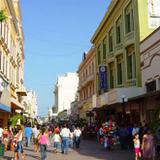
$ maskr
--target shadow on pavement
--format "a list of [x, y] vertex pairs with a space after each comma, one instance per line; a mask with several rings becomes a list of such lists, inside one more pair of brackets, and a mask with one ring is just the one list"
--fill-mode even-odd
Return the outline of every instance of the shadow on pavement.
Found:
[[81, 155], [86, 156], [89, 158], [91, 158], [91, 157], [97, 160], [118, 160], [116, 159], [121, 160], [132, 160], [134, 159], [134, 155], [133, 151], [129, 150], [125, 150], [115, 149], [108, 151], [104, 149], [103, 145], [101, 145], [97, 142], [94, 140], [82, 140], [81, 144], [79, 149], [74, 149], [77, 153]]
[[32, 157], [32, 158], [40, 160], [40, 157], [35, 155], [32, 155], [27, 153], [27, 154], [24, 155], [27, 157]]
[[[3, 160], [10, 160], [14, 157], [7, 156], [4, 156], [2, 159]], [[0, 156], [0, 160], [1, 160], [1, 158]]]

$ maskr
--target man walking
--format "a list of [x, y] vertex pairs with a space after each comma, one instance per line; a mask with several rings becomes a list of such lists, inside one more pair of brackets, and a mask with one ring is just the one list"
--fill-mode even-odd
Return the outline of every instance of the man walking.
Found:
[[61, 130], [60, 134], [62, 138], [62, 153], [63, 153], [67, 154], [68, 152], [69, 143], [70, 131], [68, 128], [69, 127], [65, 124], [62, 130]]
[[77, 126], [75, 130], [74, 131], [75, 140], [76, 148], [79, 148], [80, 142], [81, 131], [79, 127]]
[[31, 137], [32, 133], [32, 129], [31, 129], [30, 125], [27, 125], [27, 127], [25, 127], [24, 134], [25, 132], [26, 143], [26, 147], [29, 147], [30, 145]]

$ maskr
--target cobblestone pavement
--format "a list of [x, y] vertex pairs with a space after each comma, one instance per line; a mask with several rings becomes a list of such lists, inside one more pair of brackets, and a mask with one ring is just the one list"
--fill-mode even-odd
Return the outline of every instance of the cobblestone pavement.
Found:
[[[133, 153], [132, 151], [115, 149], [111, 151], [105, 151], [103, 147], [101, 145], [94, 141], [83, 140], [79, 149], [75, 150], [77, 149], [70, 150], [70, 152], [66, 155], [59, 153], [54, 153], [52, 147], [48, 147], [47, 156], [47, 160], [133, 160], [134, 158]], [[33, 146], [32, 146], [28, 148], [25, 148], [26, 160], [40, 160], [40, 154], [39, 152], [37, 153], [33, 151]], [[13, 153], [9, 151], [8, 150], [5, 154], [4, 158], [1, 160], [11, 160], [13, 156]]]

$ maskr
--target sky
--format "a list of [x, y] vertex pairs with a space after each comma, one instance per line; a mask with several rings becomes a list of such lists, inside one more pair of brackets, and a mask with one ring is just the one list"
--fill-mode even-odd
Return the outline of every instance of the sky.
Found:
[[110, 0], [45, 0], [21, 0], [21, 9], [23, 22], [24, 40], [25, 67], [24, 76], [25, 86], [27, 90], [31, 90], [35, 91], [37, 95], [38, 109], [38, 114], [42, 116], [46, 116], [48, 112], [48, 108], [51, 108], [54, 104], [54, 95], [53, 93], [55, 84], [58, 76], [62, 75], [68, 72], [76, 72], [81, 61], [83, 53], [88, 51], [91, 46], [90, 41], [93, 35], [107, 10], [108, 5], [110, 2]]

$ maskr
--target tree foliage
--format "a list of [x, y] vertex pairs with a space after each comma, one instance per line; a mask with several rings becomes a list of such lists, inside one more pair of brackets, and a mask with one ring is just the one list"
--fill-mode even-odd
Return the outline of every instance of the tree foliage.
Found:
[[2, 22], [7, 19], [7, 17], [5, 13], [5, 10], [0, 10], [0, 22]]
[[14, 128], [19, 120], [21, 120], [19, 121], [23, 124], [25, 122], [25, 118], [20, 114], [15, 114], [17, 115], [12, 116], [9, 121], [10, 121], [11, 128], [12, 126]]

